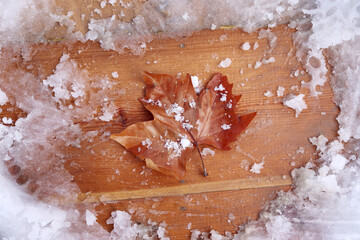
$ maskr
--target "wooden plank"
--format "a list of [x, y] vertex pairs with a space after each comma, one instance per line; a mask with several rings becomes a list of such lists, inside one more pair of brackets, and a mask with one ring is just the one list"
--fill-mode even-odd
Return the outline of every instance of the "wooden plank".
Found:
[[119, 210], [131, 212], [133, 222], [147, 223], [149, 221], [164, 225], [165, 223], [169, 238], [177, 240], [190, 239], [191, 230], [196, 229], [206, 232], [213, 230], [219, 231], [222, 235], [227, 231], [235, 233], [241, 224], [257, 219], [259, 212], [269, 199], [275, 199], [277, 191], [287, 191], [290, 187], [267, 187], [269, 188], [255, 189], [251, 189], [221, 192], [215, 192], [200, 194], [193, 194], [181, 196], [152, 198], [146, 199], [136, 199], [129, 201], [120, 201], [112, 203], [101, 203], [96, 206], [98, 217], [98, 222], [107, 230], [112, 230], [112, 226], [106, 224], [106, 220], [109, 218], [112, 211]]
[[231, 191], [235, 190], [252, 189], [257, 189], [261, 188], [272, 187], [291, 186], [292, 183], [290, 178], [285, 178], [274, 177], [271, 181], [267, 179], [243, 179], [227, 180], [223, 181], [202, 183], [188, 184], [176, 186], [160, 188], [148, 189], [143, 189], [127, 191], [104, 192], [92, 193], [93, 192], [80, 194], [78, 195], [79, 203], [108, 202], [112, 201], [127, 200], [143, 198], [163, 197], [170, 196], [179, 196], [189, 194], [194, 194], [214, 192]]
[[[146, 223], [148, 219], [158, 222], [164, 221], [168, 224], [169, 236], [175, 239], [183, 239], [190, 234], [186, 224], [192, 223], [192, 228], [206, 230], [214, 228], [222, 233], [226, 230], [235, 231], [238, 225], [245, 222], [248, 218], [255, 219], [262, 206], [280, 190], [288, 190], [291, 179], [290, 172], [294, 167], [303, 166], [310, 158], [315, 159], [314, 148], [307, 138], [322, 134], [332, 140], [336, 135], [338, 109], [332, 101], [332, 92], [328, 83], [322, 88], [323, 94], [317, 98], [305, 97], [308, 107], [295, 119], [294, 111], [282, 105], [280, 96], [265, 97], [264, 93], [269, 90], [274, 94], [280, 85], [286, 88], [285, 94], [299, 92], [290, 88], [297, 85], [300, 93], [307, 93], [306, 89], [300, 89], [301, 81], [309, 81], [309, 76], [304, 72], [297, 77], [289, 77], [297, 70], [304, 70], [296, 58], [291, 36], [294, 31], [282, 26], [271, 30], [277, 37], [277, 45], [269, 55], [268, 39], [258, 39], [258, 33], [248, 34], [238, 30], [206, 30], [195, 33], [191, 37], [176, 39], [157, 39], [147, 45], [144, 56], [134, 56], [130, 54], [119, 54], [113, 51], [103, 51], [96, 42], [72, 43], [65, 42], [35, 45], [28, 55], [31, 61], [24, 61], [15, 66], [33, 73], [43, 79], [52, 74], [63, 53], [69, 53], [82, 69], [87, 69], [91, 78], [109, 78], [116, 82], [112, 89], [115, 94], [110, 98], [120, 110], [114, 120], [108, 123], [96, 120], [79, 123], [84, 131], [98, 131], [99, 135], [91, 139], [83, 140], [81, 149], [68, 147], [66, 150], [69, 155], [66, 166], [81, 190], [80, 199], [71, 199], [75, 204], [88, 195], [87, 204], [98, 204], [98, 220], [105, 228], [110, 229], [105, 223], [112, 210], [121, 210], [134, 211], [134, 220]], [[192, 155], [188, 165], [188, 172], [181, 181], [145, 168], [144, 163], [127, 152], [118, 144], [101, 135], [106, 132], [113, 133], [120, 132], [132, 123], [151, 119], [151, 115], [142, 106], [138, 100], [143, 94], [144, 85], [141, 80], [141, 71], [148, 71], [175, 75], [189, 73], [198, 76], [204, 85], [215, 72], [222, 71], [234, 85], [234, 94], [242, 94], [242, 99], [238, 106], [238, 113], [257, 111], [258, 115], [245, 134], [241, 135], [230, 151], [215, 151], [215, 156], [207, 156], [205, 160], [210, 176], [204, 179], [201, 174], [201, 166], [196, 152]], [[262, 66], [257, 69], [247, 66], [270, 56], [275, 57], [275, 62]], [[239, 48], [244, 42], [259, 43], [259, 49], [244, 51]], [[264, 167], [259, 175], [249, 171], [250, 165], [264, 161]], [[219, 62], [228, 57], [232, 59], [231, 67], [224, 69], [218, 68]], [[22, 112], [15, 109], [14, 111], [3, 111], [0, 116], [15, 116]], [[237, 221], [227, 222], [229, 213], [234, 213]], [[111, 74], [114, 70], [120, 74], [119, 79], [112, 79]], [[41, 196], [45, 199], [58, 199], [62, 196]], [[30, 179], [37, 179], [36, 172], [28, 174]], [[98, 109], [101, 103], [97, 102], [91, 106]], [[208, 196], [208, 200], [202, 199], [204, 194]], [[186, 211], [178, 210], [182, 206]], [[304, 151], [298, 151], [301, 146]], [[187, 201], [191, 198], [197, 200]]]

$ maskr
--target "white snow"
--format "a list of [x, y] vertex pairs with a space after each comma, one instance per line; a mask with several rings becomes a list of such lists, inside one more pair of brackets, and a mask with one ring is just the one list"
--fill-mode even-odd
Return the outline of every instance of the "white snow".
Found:
[[142, 145], [146, 147], [147, 149], [151, 149], [152, 141], [148, 138], [146, 138], [146, 139], [142, 141]]
[[211, 150], [213, 149], [207, 148], [203, 148], [202, 152], [200, 153], [204, 156], [209, 155], [214, 156], [215, 155], [215, 151]]
[[279, 96], [279, 97], [284, 95], [285, 88], [281, 86], [279, 86], [277, 90], [277, 96]]
[[106, 6], [107, 2], [108, 1], [104, 0], [100, 2], [101, 9], [102, 8], [104, 8]]
[[184, 108], [183, 108], [176, 103], [173, 103], [175, 104], [171, 104], [166, 110], [166, 114], [169, 116], [173, 116], [174, 117], [176, 121], [183, 122], [185, 119], [183, 115], [182, 117], [182, 113], [184, 113]]
[[168, 139], [164, 139], [164, 146], [168, 151], [170, 153], [169, 158], [171, 159], [181, 156], [182, 151], [186, 149], [187, 148], [192, 147], [192, 144], [190, 140], [188, 140], [186, 136], [180, 135], [178, 136], [180, 137], [177, 141], [173, 141]]
[[264, 96], [269, 97], [270, 97], [274, 96], [272, 92], [269, 90], [265, 92], [264, 95]]
[[2, 120], [3, 123], [6, 124], [12, 124], [13, 122], [13, 120], [12, 119], [7, 117], [3, 117]]
[[198, 88], [199, 86], [199, 80], [197, 76], [191, 76], [191, 81], [194, 89]]
[[265, 58], [262, 59], [261, 63], [265, 64], [274, 63], [275, 62], [275, 58], [273, 57], [271, 57], [267, 59]]
[[264, 168], [263, 167], [264, 162], [260, 162], [262, 163], [254, 163], [251, 168], [250, 171], [253, 173], [258, 174], [262, 171], [260, 170]]
[[86, 211], [86, 224], [89, 226], [95, 225], [93, 224], [95, 223], [97, 218], [96, 217], [91, 211], [87, 210]]
[[227, 99], [227, 95], [223, 93], [220, 93], [221, 96], [220, 101], [222, 102], [226, 102]]
[[327, 144], [329, 140], [324, 136], [322, 135], [317, 136], [319, 137], [313, 137], [309, 139], [310, 142], [315, 146], [316, 146], [317, 149], [316, 150], [321, 152], [325, 152], [326, 148], [326, 144]]
[[241, 47], [242, 50], [249, 50], [250, 49], [250, 45], [249, 42], [245, 42]]
[[301, 110], [307, 109], [307, 105], [303, 99], [305, 95], [303, 94], [296, 95], [290, 94], [283, 99], [283, 104], [286, 106], [295, 110], [295, 117], [299, 117], [297, 116], [303, 111]]
[[1, 106], [5, 105], [8, 101], [8, 98], [6, 94], [5, 95], [5, 91], [4, 93], [0, 88], [0, 106]]
[[114, 228], [111, 233], [109, 239], [122, 239], [126, 240], [137, 239], [155, 239], [159, 237], [163, 240], [169, 240], [165, 236], [165, 231], [162, 227], [158, 227], [157, 232], [153, 234], [152, 226], [146, 226], [138, 224], [134, 224], [131, 220], [131, 215], [123, 211], [118, 210], [111, 213], [111, 218], [107, 219], [107, 224], [114, 224]]
[[226, 60], [221, 61], [219, 65], [217, 66], [220, 68], [226, 68], [230, 66], [232, 62], [233, 61], [229, 58], [224, 59]]
[[258, 61], [257, 60], [254, 66], [254, 69], [258, 69], [262, 64], [262, 62]]
[[50, 76], [45, 80], [43, 80], [43, 84], [52, 88], [55, 95], [55, 99], [59, 102], [62, 100], [70, 100], [72, 97], [76, 99], [85, 95], [84, 89], [85, 85], [83, 79], [83, 75], [87, 74], [78, 69], [76, 62], [70, 59], [70, 54], [63, 54], [60, 60], [60, 63], [56, 66], [56, 70], [54, 74]]
[[187, 138], [182, 138], [180, 142], [182, 147], [185, 149], [186, 148], [190, 146], [191, 144], [190, 140], [186, 139]]
[[338, 154], [334, 156], [333, 156], [330, 164], [330, 168], [335, 172], [338, 172], [344, 169], [345, 165], [349, 162], [348, 161], [346, 158], [339, 154]]
[[114, 116], [117, 112], [117, 109], [113, 102], [109, 102], [111, 103], [107, 103], [103, 104], [103, 106], [101, 110], [102, 112], [102, 116], [99, 117], [99, 119], [105, 122], [111, 122], [109, 121], [113, 120]]
[[223, 130], [229, 130], [231, 128], [231, 124], [222, 124], [221, 127]]
[[220, 86], [215, 86], [214, 89], [214, 91], [224, 91], [225, 89], [225, 87], [221, 84], [218, 85]]
[[119, 74], [115, 71], [116, 72], [112, 72], [112, 77], [114, 78], [118, 78], [119, 76]]
[[200, 83], [198, 76], [191, 76], [191, 79], [192, 85], [196, 93], [200, 93], [201, 90]]
[[185, 12], [182, 16], [182, 17], [186, 22], [189, 18], [189, 16], [187, 12]]

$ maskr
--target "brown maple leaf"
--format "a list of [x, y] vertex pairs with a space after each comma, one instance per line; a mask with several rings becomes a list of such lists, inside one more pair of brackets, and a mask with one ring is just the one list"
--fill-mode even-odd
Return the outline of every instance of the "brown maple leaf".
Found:
[[239, 116], [235, 112], [235, 108], [241, 96], [236, 96], [231, 93], [233, 85], [228, 83], [227, 77], [217, 73], [208, 83], [205, 89], [197, 95], [192, 85], [189, 73], [184, 80], [163, 74], [154, 74], [146, 72], [143, 77], [146, 87], [146, 96], [140, 100], [147, 110], [153, 114], [155, 120], [144, 122], [139, 122], [128, 127], [122, 132], [118, 134], [113, 134], [110, 138], [118, 142], [139, 158], [146, 161], [146, 166], [169, 175], [173, 175], [178, 178], [182, 176], [186, 170], [186, 163], [193, 149], [197, 148], [201, 159], [205, 176], [207, 175], [198, 145], [209, 145], [222, 150], [230, 149], [229, 144], [235, 141], [237, 137], [249, 124], [255, 116], [257, 112]]

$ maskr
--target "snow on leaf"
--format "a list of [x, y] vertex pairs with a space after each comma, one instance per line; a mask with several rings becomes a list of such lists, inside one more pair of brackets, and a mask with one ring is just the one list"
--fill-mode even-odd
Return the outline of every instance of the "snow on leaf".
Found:
[[[186, 172], [186, 163], [193, 149], [197, 148], [200, 153], [198, 145], [209, 145], [222, 150], [230, 150], [229, 144], [235, 141], [238, 136], [250, 123], [257, 113], [252, 113], [240, 116], [235, 113], [235, 107], [241, 97], [232, 95], [232, 87], [234, 86], [227, 81], [227, 77], [217, 73], [208, 83], [205, 89], [201, 91], [198, 96], [195, 92], [191, 82], [191, 78], [189, 74], [183, 79], [175, 78], [169, 75], [161, 74], [154, 74], [145, 72], [143, 78], [146, 85], [146, 93], [145, 97], [140, 99], [145, 108], [153, 114], [155, 120], [144, 122], [140, 122], [127, 127], [123, 132], [111, 135], [111, 139], [115, 140], [126, 148], [136, 156], [145, 161], [147, 166], [160, 172], [180, 178]], [[222, 126], [231, 126], [231, 130], [226, 129]], [[151, 147], [144, 143], [151, 141]], [[226, 94], [226, 101], [221, 101], [224, 97]]]

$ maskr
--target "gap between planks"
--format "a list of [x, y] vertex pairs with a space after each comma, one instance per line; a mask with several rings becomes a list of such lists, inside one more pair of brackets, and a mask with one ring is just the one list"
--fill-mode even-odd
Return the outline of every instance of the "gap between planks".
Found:
[[258, 178], [240, 179], [220, 181], [189, 184], [182, 184], [177, 186], [163, 187], [150, 189], [126, 190], [107, 192], [95, 192], [81, 193], [77, 195], [77, 198], [65, 197], [58, 199], [61, 205], [81, 203], [91, 203], [102, 202], [102, 203], [115, 201], [136, 199], [160, 197], [179, 196], [189, 194], [199, 194], [203, 193], [227, 191], [272, 187], [291, 186], [292, 182], [290, 178], [283, 179], [283, 177], [275, 176], [270, 180], [267, 178]]

